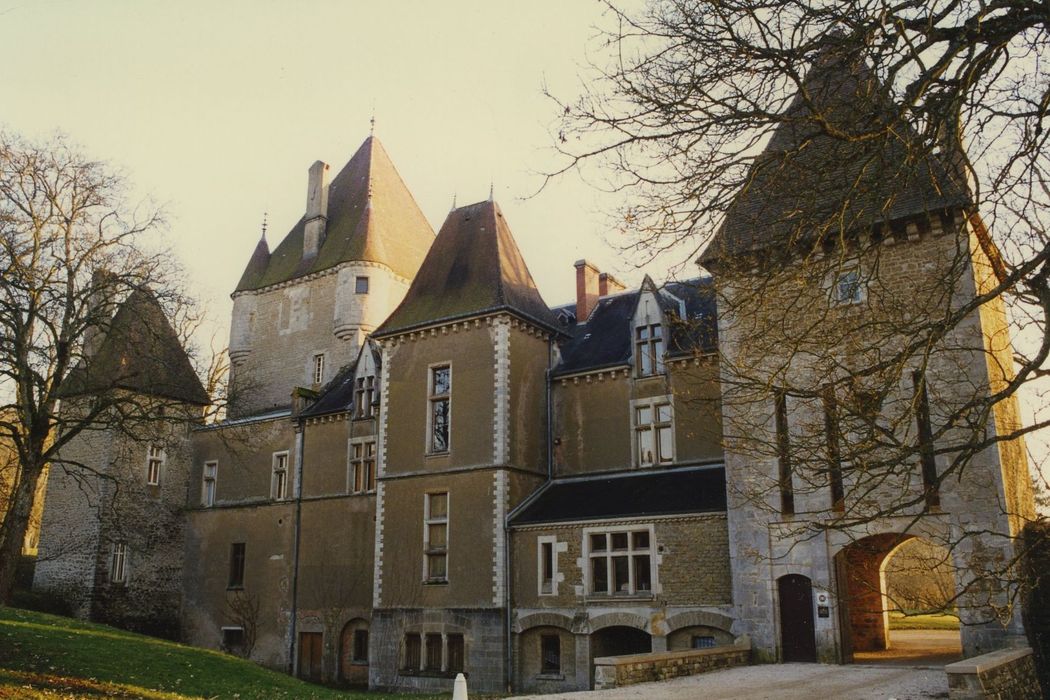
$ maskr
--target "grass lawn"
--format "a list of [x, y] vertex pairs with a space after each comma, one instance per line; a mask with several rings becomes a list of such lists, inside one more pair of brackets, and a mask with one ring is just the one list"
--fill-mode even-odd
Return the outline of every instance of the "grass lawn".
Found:
[[386, 700], [449, 697], [338, 691], [310, 684], [230, 655], [191, 647], [69, 618], [0, 606], [0, 698], [64, 698], [123, 697], [174, 700], [194, 698], [232, 698], [245, 699], [282, 698], [361, 700]]
[[910, 615], [894, 610], [890, 615], [889, 625], [891, 629], [905, 630], [912, 629], [959, 630], [960, 622], [957, 616], [949, 614], [928, 614]]

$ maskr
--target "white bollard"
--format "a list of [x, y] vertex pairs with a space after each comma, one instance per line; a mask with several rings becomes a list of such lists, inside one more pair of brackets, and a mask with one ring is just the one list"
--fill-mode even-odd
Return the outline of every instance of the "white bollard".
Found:
[[455, 679], [454, 684], [452, 700], [468, 700], [467, 686], [466, 679], [463, 673], [458, 673]]

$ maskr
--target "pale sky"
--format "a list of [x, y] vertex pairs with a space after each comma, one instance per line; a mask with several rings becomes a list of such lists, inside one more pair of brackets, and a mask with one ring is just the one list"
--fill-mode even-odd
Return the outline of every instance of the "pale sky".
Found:
[[548, 128], [557, 116], [555, 105], [541, 93], [544, 83], [566, 97], [574, 95], [603, 10], [596, 0], [389, 2], [79, 2], [52, 0], [0, 0], [0, 60], [4, 100], [0, 126], [36, 138], [62, 130], [89, 153], [124, 170], [137, 193], [160, 201], [169, 215], [171, 238], [222, 338], [228, 333], [229, 297], [258, 239], [263, 211], [268, 212], [271, 250], [304, 212], [308, 166], [323, 159], [337, 172], [367, 136], [374, 109], [377, 134], [436, 232], [456, 195], [460, 205], [488, 198], [490, 182], [545, 300], [552, 305], [574, 299], [574, 260], [585, 257], [633, 284], [641, 277], [604, 240], [605, 215], [600, 195], [571, 176], [531, 199], [540, 182], [538, 174], [555, 162]]

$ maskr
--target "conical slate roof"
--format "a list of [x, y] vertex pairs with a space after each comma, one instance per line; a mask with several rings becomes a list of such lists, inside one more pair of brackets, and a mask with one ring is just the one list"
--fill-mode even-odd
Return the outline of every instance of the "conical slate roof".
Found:
[[[861, 58], [849, 58], [833, 48], [817, 58], [762, 154], [755, 160], [746, 183], [732, 205], [720, 230], [699, 260], [706, 263], [721, 257], [774, 249], [783, 251], [805, 239], [811, 246], [821, 240], [881, 223], [966, 205], [969, 201], [966, 185], [951, 176], [944, 163], [926, 149], [914, 129], [901, 124], [874, 138], [867, 137], [891, 121], [896, 109], [889, 94]], [[829, 136], [820, 126], [822, 119], [843, 137]]]
[[369, 261], [386, 265], [396, 274], [409, 279], [414, 276], [434, 239], [433, 231], [377, 138], [371, 135], [363, 143], [345, 166], [331, 181], [329, 187], [326, 231], [323, 243], [316, 257], [303, 259], [304, 219], [300, 219], [267, 259], [265, 267], [260, 274], [249, 274], [256, 262], [254, 254], [235, 291], [258, 289], [321, 271], [347, 261]]
[[238, 290], [254, 288], [265, 273], [270, 259], [270, 251], [264, 235], [258, 243], [248, 263], [236, 288]]
[[62, 393], [67, 396], [105, 391], [116, 388], [125, 389], [148, 395], [183, 401], [201, 406], [211, 402], [183, 347], [156, 298], [148, 290], [134, 290], [117, 311], [97, 352], [82, 366], [70, 373]]
[[450, 212], [403, 301], [392, 314], [374, 333], [375, 337], [386, 336], [435, 323], [474, 316], [505, 309], [550, 330], [560, 332], [558, 321], [540, 295], [499, 207], [490, 200], [455, 209]]

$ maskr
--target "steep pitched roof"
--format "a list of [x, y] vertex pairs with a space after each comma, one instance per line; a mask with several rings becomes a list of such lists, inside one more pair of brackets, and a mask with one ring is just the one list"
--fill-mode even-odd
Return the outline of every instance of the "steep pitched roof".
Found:
[[126, 389], [148, 395], [183, 401], [193, 404], [206, 405], [210, 400], [190, 362], [186, 352], [156, 298], [146, 290], [139, 289], [132, 292], [113, 317], [108, 330], [96, 353], [82, 366], [71, 372], [63, 391], [67, 396], [108, 390], [114, 388]]
[[300, 414], [306, 417], [337, 413], [352, 409], [354, 404], [355, 382], [357, 368], [364, 358], [366, 352], [371, 354], [378, 378], [381, 366], [381, 356], [372, 342], [366, 342], [360, 350], [355, 360], [342, 368], [337, 374], [326, 386], [322, 387], [318, 400]]
[[270, 257], [270, 251], [264, 235], [260, 239], [240, 279], [236, 288], [237, 290], [250, 289], [254, 288], [266, 272]]
[[254, 254], [236, 291], [262, 288], [324, 270], [347, 261], [368, 261], [384, 264], [400, 276], [410, 279], [414, 276], [434, 239], [433, 231], [378, 139], [370, 135], [329, 185], [327, 217], [324, 241], [315, 257], [303, 258], [304, 219], [300, 219], [267, 259], [264, 270], [260, 274], [248, 275], [257, 259]]
[[726, 511], [727, 503], [724, 466], [698, 468], [681, 468], [657, 471], [631, 472], [616, 475], [553, 481], [530, 503], [512, 518], [511, 525], [645, 516]]
[[500, 310], [507, 310], [553, 331], [560, 332], [559, 323], [541, 297], [498, 205], [490, 200], [455, 209], [450, 212], [403, 301], [372, 336], [378, 337], [408, 330], [437, 322], [468, 317]]
[[[642, 290], [633, 290], [602, 298], [585, 322], [577, 324], [570, 329], [571, 337], [560, 345], [561, 360], [552, 373], [556, 376], [627, 365], [631, 362], [633, 333], [632, 323]], [[670, 320], [667, 353], [671, 357], [696, 352], [711, 352], [717, 348], [717, 311], [712, 278], [706, 277], [669, 283], [658, 289], [653, 289], [661, 308]], [[684, 305], [685, 317], [681, 318], [682, 312], [678, 300]]]
[[[701, 262], [762, 250], [786, 249], [804, 239], [812, 244], [875, 224], [966, 205], [970, 199], [965, 184], [952, 177], [939, 156], [927, 152], [915, 131], [905, 123], [873, 139], [865, 136], [882, 128], [896, 112], [891, 96], [862, 59], [845, 57], [840, 51], [828, 49], [817, 58], [762, 154], [755, 160], [744, 188], [739, 192], [720, 230], [700, 258]], [[833, 129], [848, 135], [866, 135], [862, 138], [834, 138], [821, 127], [822, 119]]]

